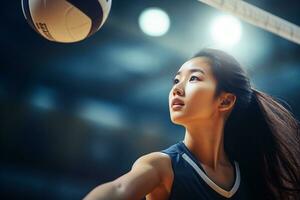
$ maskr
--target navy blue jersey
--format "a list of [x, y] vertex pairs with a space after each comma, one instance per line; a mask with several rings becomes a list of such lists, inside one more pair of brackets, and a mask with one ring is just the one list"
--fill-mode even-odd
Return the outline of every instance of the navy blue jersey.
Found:
[[171, 158], [174, 177], [171, 192], [168, 200], [222, 200], [226, 199], [235, 200], [249, 200], [254, 198], [251, 198], [244, 180], [242, 179], [242, 175], [240, 171], [238, 163], [236, 161], [230, 160], [234, 167], [235, 179], [234, 183], [230, 191], [225, 190], [216, 184], [209, 178], [200, 164], [193, 154], [186, 146], [182, 141], [181, 141], [173, 145], [168, 148], [161, 151], [166, 154]]

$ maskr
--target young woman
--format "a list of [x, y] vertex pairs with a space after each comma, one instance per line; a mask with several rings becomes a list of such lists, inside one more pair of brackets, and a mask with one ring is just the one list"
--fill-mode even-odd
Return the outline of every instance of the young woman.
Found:
[[89, 200], [113, 200], [118, 199], [139, 200], [146, 196], [146, 200], [221, 200], [225, 199], [240, 200], [252, 199], [277, 200], [300, 200], [300, 141], [299, 124], [290, 111], [277, 99], [252, 87], [248, 76], [241, 66], [233, 57], [222, 51], [214, 49], [203, 49], [181, 66], [174, 79], [174, 84], [169, 94], [169, 108], [172, 122], [185, 127], [185, 135], [183, 140], [159, 152], [154, 152], [140, 157], [133, 165], [131, 171], [113, 181], [101, 185], [92, 190], [84, 199]]

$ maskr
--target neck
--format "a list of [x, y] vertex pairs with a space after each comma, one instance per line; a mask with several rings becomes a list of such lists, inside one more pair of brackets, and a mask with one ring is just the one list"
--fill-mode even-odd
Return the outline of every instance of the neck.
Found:
[[201, 163], [215, 170], [221, 165], [225, 165], [229, 163], [229, 160], [224, 150], [223, 134], [224, 126], [224, 122], [221, 118], [220, 120], [206, 121], [201, 123], [198, 122], [185, 126], [186, 130], [184, 140], [185, 144], [188, 148], [197, 158]]

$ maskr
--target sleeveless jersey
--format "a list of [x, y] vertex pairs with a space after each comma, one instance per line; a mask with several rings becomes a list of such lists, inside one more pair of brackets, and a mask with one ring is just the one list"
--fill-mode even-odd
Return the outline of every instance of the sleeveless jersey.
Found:
[[193, 154], [186, 146], [182, 140], [166, 149], [165, 149], [160, 152], [167, 154], [171, 158], [172, 166], [174, 177], [171, 192], [168, 200], [248, 200], [252, 199], [245, 183], [245, 180], [242, 179], [241, 173], [239, 167], [238, 162], [230, 160], [234, 167], [235, 181], [229, 192], [216, 184], [208, 177], [200, 163]]

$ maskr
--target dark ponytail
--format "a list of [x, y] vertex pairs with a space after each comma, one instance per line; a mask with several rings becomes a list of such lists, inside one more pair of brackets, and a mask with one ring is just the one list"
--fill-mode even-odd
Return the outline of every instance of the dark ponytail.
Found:
[[283, 200], [288, 199], [300, 199], [300, 138], [299, 123], [293, 115], [293, 113], [283, 106], [283, 102], [278, 99], [260, 91], [253, 89], [259, 109], [259, 113], [265, 122], [265, 131], [260, 133], [263, 135], [256, 135], [257, 139], [261, 138], [262, 142], [261, 144], [263, 163], [262, 170], [265, 180], [267, 189], [265, 199], [279, 199]]
[[210, 60], [213, 73], [217, 81], [216, 97], [223, 91], [235, 94], [237, 98], [235, 105], [225, 124], [224, 131], [224, 148], [229, 157], [239, 162], [242, 179], [248, 186], [250, 192], [255, 199], [274, 200], [300, 200], [300, 138], [299, 123], [289, 109], [287, 104], [274, 97], [256, 89], [251, 86], [249, 78], [244, 70], [240, 65], [233, 57], [222, 51], [214, 49], [203, 49], [192, 57], [206, 57]]

